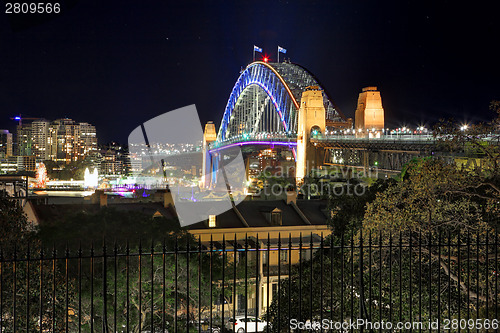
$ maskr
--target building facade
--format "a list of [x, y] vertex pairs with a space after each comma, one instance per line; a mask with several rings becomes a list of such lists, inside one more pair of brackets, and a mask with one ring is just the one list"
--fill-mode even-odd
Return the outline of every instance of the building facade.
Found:
[[22, 124], [17, 127], [17, 156], [33, 156], [38, 159], [43, 160], [50, 160], [69, 163], [69, 162], [83, 160], [87, 156], [98, 152], [97, 141], [96, 127], [86, 122], [78, 123], [71, 119], [66, 118], [56, 120], [51, 122], [44, 119], [37, 120], [29, 124]]
[[44, 119], [39, 120], [31, 122], [31, 151], [32, 155], [36, 157], [44, 160], [49, 159], [48, 139], [50, 122]]
[[16, 147], [15, 154], [19, 156], [32, 156], [32, 151], [31, 146], [32, 148], [31, 131], [31, 124], [21, 124], [17, 126], [16, 133]]
[[[239, 315], [244, 314], [246, 308], [249, 315], [260, 316], [267, 311], [273, 300], [277, 296], [278, 284], [289, 276], [288, 268], [311, 259], [315, 250], [321, 245], [321, 240], [331, 234], [331, 228], [327, 225], [328, 215], [327, 202], [320, 200], [297, 200], [296, 192], [287, 192], [286, 200], [253, 201], [246, 200], [229, 210], [217, 216], [209, 216], [208, 220], [189, 226], [188, 231], [206, 248], [213, 246], [218, 250], [225, 248], [227, 252], [227, 261], [229, 265], [240, 260], [234, 249], [243, 249], [247, 246], [263, 249], [268, 251], [248, 251], [246, 261], [258, 264], [247, 279], [248, 284], [247, 295], [239, 292], [228, 299], [223, 313], [216, 312], [218, 316], [231, 317], [233, 312]], [[222, 309], [215, 304], [213, 311], [218, 311]], [[291, 245], [294, 250], [282, 251]], [[299, 253], [299, 246], [303, 251]], [[244, 251], [239, 254], [244, 255]]]
[[8, 157], [13, 155], [12, 137], [12, 133], [11, 133], [7, 130], [0, 130], [0, 158], [8, 158]]

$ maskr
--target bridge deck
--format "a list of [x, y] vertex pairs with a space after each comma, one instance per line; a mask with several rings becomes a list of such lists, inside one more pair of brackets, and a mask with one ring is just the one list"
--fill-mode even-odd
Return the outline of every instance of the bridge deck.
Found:
[[318, 147], [329, 148], [340, 148], [363, 149], [373, 149], [396, 150], [427, 150], [436, 144], [436, 140], [431, 136], [423, 136], [393, 137], [389, 136], [380, 138], [358, 138], [347, 136], [326, 136], [328, 137], [314, 138], [311, 139], [311, 143]]

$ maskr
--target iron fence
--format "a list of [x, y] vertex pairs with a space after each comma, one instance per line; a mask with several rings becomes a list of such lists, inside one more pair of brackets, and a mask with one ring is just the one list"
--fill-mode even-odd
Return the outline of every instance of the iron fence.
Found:
[[119, 245], [53, 247], [49, 250], [37, 244], [20, 244], [0, 252], [0, 332], [221, 332], [225, 331], [250, 332], [258, 330], [266, 332], [319, 331], [346, 332], [463, 332], [498, 331], [498, 236], [478, 233], [449, 233], [427, 234], [407, 232], [395, 235], [379, 233], [338, 238], [313, 235], [278, 236], [234, 238], [202, 242], [187, 236], [157, 242]]

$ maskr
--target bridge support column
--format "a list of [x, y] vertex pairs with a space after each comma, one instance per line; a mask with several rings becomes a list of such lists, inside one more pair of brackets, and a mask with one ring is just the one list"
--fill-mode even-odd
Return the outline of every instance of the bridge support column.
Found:
[[384, 126], [384, 110], [382, 106], [381, 96], [376, 87], [367, 87], [362, 89], [362, 92], [359, 94], [358, 103], [355, 115], [355, 123], [356, 137], [361, 138], [379, 138], [383, 134]]
[[215, 126], [210, 120], [205, 126], [203, 137], [203, 157], [201, 179], [201, 186], [199, 187], [206, 188], [212, 186], [212, 169], [213, 159], [209, 151], [209, 144], [215, 141], [217, 137]]
[[297, 184], [302, 184], [305, 177], [307, 177], [312, 169], [319, 167], [322, 163], [321, 154], [310, 141], [311, 135], [320, 135], [324, 133], [326, 126], [326, 113], [324, 105], [322, 92], [317, 86], [312, 87], [308, 87], [302, 94], [298, 116], [297, 150], [296, 177]]
[[367, 170], [370, 166], [370, 157], [369, 159], [370, 152], [366, 150], [363, 150], [362, 153], [362, 165], [365, 170]]

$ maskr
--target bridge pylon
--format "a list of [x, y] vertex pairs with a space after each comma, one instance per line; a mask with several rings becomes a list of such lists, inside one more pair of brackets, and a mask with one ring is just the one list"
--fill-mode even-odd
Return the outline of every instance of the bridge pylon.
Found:
[[362, 91], [359, 95], [357, 107], [355, 114], [355, 120], [356, 138], [379, 138], [383, 135], [384, 125], [384, 110], [382, 106], [381, 94], [377, 89], [377, 87], [370, 86], [362, 89]]
[[303, 183], [304, 178], [309, 174], [312, 169], [322, 164], [321, 157], [321, 153], [324, 149], [316, 149], [310, 141], [311, 136], [324, 133], [326, 126], [326, 111], [324, 105], [322, 90], [317, 86], [309, 86], [302, 94], [300, 102], [300, 108], [298, 114], [297, 149], [296, 178], [297, 184]]
[[215, 125], [211, 120], [205, 126], [204, 130], [203, 139], [203, 157], [201, 186], [199, 187], [206, 188], [212, 186], [212, 174], [213, 164], [212, 166], [213, 161], [212, 157], [209, 151], [209, 144], [217, 140], [217, 134], [216, 130]]

